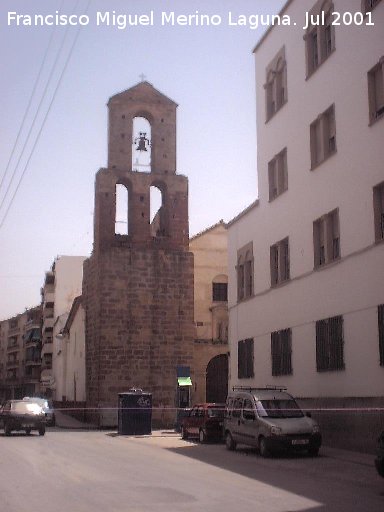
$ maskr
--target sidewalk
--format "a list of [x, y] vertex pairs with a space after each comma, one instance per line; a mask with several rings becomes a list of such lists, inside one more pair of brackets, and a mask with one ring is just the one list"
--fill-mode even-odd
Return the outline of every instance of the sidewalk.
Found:
[[97, 429], [97, 426], [93, 424], [87, 423], [81, 421], [76, 419], [60, 410], [55, 409], [56, 426], [60, 428], [68, 429], [87, 430], [93, 430]]

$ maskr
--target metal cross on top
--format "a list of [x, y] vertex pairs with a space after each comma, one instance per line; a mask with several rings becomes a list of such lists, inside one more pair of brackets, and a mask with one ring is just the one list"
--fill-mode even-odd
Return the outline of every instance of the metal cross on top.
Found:
[[139, 79], [140, 78], [142, 82], [144, 82], [146, 78], [146, 77], [143, 73], [139, 75]]

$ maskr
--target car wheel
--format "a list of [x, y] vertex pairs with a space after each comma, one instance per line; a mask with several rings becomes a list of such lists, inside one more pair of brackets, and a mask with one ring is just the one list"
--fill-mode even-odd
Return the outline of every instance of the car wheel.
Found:
[[5, 436], [10, 436], [11, 434], [11, 429], [9, 425], [7, 424], [4, 425], [4, 430]]
[[319, 452], [319, 447], [311, 447], [310, 449], [309, 447], [308, 453], [309, 455], [314, 457], [318, 456]]
[[26, 435], [30, 435], [31, 433], [31, 428], [27, 428], [25, 429]]
[[206, 442], [207, 438], [206, 434], [203, 429], [200, 429], [199, 432], [199, 442], [202, 443]]
[[182, 425], [181, 430], [181, 435], [182, 439], [188, 439], [188, 434], [184, 427]]
[[265, 458], [269, 457], [270, 453], [268, 449], [266, 439], [263, 437], [262, 436], [259, 440], [259, 452], [261, 456]]
[[40, 428], [39, 426], [39, 431], [38, 431], [40, 436], [44, 436], [45, 434], [45, 426], [41, 426]]
[[232, 434], [231, 436], [230, 432], [226, 432], [225, 436], [225, 440], [226, 448], [231, 451], [235, 450], [236, 448], [236, 443], [233, 439]]

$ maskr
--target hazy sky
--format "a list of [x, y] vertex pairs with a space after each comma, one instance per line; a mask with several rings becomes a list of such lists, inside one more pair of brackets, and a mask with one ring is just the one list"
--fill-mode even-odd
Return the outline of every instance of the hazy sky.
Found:
[[[228, 26], [228, 16], [231, 11], [233, 22], [240, 15], [276, 13], [285, 2], [279, 0], [2, 0], [0, 8], [1, 83], [0, 177], [3, 181], [0, 192], [0, 248], [0, 321], [38, 304], [44, 275], [57, 255], [89, 255], [92, 249], [93, 233], [94, 177], [98, 169], [106, 166], [107, 142], [107, 102], [109, 97], [138, 83], [143, 72], [151, 84], [179, 104], [177, 115], [177, 173], [188, 176], [190, 229], [191, 236], [224, 218], [227, 222], [254, 200], [257, 195], [254, 61], [252, 50], [265, 27], [255, 30], [247, 26]], [[88, 14], [90, 22], [81, 28], [66, 68], [65, 64], [79, 27], [42, 27], [8, 24], [8, 12], [15, 12], [20, 15], [55, 14], [57, 9], [64, 14]], [[124, 30], [114, 26], [96, 26], [97, 11], [121, 14], [154, 14], [154, 26], [127, 26]], [[161, 26], [161, 11], [182, 14], [208, 14], [223, 21], [217, 26]], [[27, 117], [23, 120], [38, 74], [40, 79]], [[6, 168], [21, 125], [19, 141], [6, 174]], [[41, 134], [31, 157], [31, 151], [41, 130]], [[52, 83], [46, 86], [52, 68]], [[35, 117], [29, 140], [25, 142]], [[44, 70], [39, 74], [45, 54]]]

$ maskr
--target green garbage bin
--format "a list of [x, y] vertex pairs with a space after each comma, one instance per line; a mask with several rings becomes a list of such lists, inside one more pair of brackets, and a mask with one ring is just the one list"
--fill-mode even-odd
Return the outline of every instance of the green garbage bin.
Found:
[[119, 393], [118, 396], [118, 433], [122, 435], [142, 435], [151, 434], [152, 430], [151, 426], [152, 416], [152, 393], [143, 392], [141, 389], [132, 389], [127, 392]]

